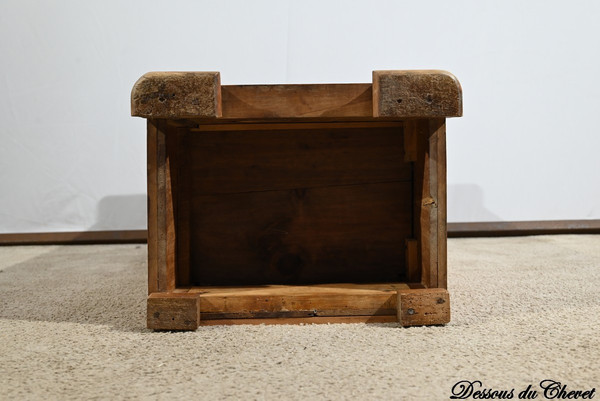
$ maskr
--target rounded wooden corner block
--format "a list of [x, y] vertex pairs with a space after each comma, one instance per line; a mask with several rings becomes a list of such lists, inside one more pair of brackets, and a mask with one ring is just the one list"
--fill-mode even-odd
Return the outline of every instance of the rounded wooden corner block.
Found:
[[200, 301], [199, 294], [179, 293], [153, 293], [149, 295], [147, 302], [147, 328], [157, 330], [196, 330], [200, 323]]
[[450, 322], [450, 303], [449, 294], [446, 289], [438, 288], [431, 288], [429, 289], [409, 289], [399, 290], [397, 294], [397, 310], [398, 322], [403, 326], [442, 325]]
[[456, 117], [462, 116], [462, 91], [460, 83], [454, 75], [448, 72], [439, 70], [394, 70], [390, 71], [373, 71], [373, 117], [431, 118]]
[[150, 72], [145, 74], [134, 84], [131, 94], [131, 115], [147, 118], [165, 118], [169, 119], [186, 118], [216, 118], [221, 116], [221, 97], [220, 76], [219, 72]]

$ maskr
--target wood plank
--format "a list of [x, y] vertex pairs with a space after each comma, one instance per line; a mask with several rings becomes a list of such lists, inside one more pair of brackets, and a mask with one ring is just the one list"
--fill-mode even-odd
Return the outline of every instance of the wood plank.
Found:
[[190, 196], [191, 183], [188, 155], [188, 137], [189, 133], [186, 128], [178, 128], [177, 133], [179, 140], [179, 146], [177, 150], [177, 157], [179, 162], [178, 181], [179, 179], [177, 205], [177, 252], [176, 275], [177, 287], [186, 286], [190, 284], [190, 220], [191, 216], [190, 205], [191, 201]]
[[396, 313], [396, 292], [401, 289], [407, 289], [411, 287], [404, 283], [380, 283], [368, 284], [336, 283], [332, 284], [304, 285], [300, 286], [268, 285], [256, 287], [247, 286], [241, 287], [194, 287], [190, 289], [189, 293], [198, 293], [200, 297], [202, 315], [207, 319], [224, 318], [256, 318], [279, 317], [337, 316], [344, 315], [391, 315]]
[[446, 71], [434, 70], [392, 71], [373, 71], [373, 117], [433, 118], [462, 116], [462, 90], [460, 84], [455, 76]]
[[[419, 244], [419, 257], [421, 268], [421, 278], [424, 285], [434, 288], [445, 286], [446, 266], [446, 216], [445, 163], [445, 123], [443, 119], [431, 119], [429, 120], [417, 120], [411, 123], [416, 125], [418, 149], [418, 158], [415, 164], [415, 205], [416, 233]], [[442, 281], [438, 280], [441, 271]]]
[[223, 118], [239, 118], [248, 119], [326, 117], [372, 117], [372, 93], [371, 84], [316, 84], [314, 85], [240, 85], [222, 86]]
[[417, 240], [411, 238], [405, 240], [406, 257], [407, 281], [412, 282], [421, 282], [421, 270], [419, 264], [418, 248], [418, 244]]
[[167, 285], [166, 287], [167, 291], [174, 291], [176, 284], [177, 246], [177, 211], [178, 176], [179, 171], [178, 164], [178, 158], [179, 136], [176, 130], [171, 129], [165, 140], [166, 151], [165, 172], [165, 227], [166, 225], [165, 253]]
[[397, 318], [399, 323], [403, 326], [438, 325], [450, 323], [450, 301], [447, 289], [435, 289], [403, 290], [398, 290], [397, 301]]
[[198, 294], [180, 293], [164, 293], [150, 293], [147, 302], [147, 328], [157, 330], [196, 330], [200, 322], [200, 304]]
[[277, 318], [255, 319], [227, 319], [203, 320], [200, 322], [200, 326], [226, 325], [237, 325], [284, 324], [332, 324], [365, 323], [392, 323], [397, 322], [397, 315], [388, 315], [386, 316], [339, 316], [292, 318]]
[[446, 128], [445, 121], [441, 121], [434, 123], [435, 134], [437, 137], [437, 160], [436, 164], [437, 168], [437, 234], [438, 257], [437, 276], [437, 288], [447, 288], [447, 199], [446, 146]]
[[289, 284], [340, 282], [341, 277], [350, 282], [388, 282], [402, 281], [405, 261], [404, 247], [398, 245], [411, 235], [411, 182], [381, 183], [304, 189], [193, 196], [192, 202], [191, 267], [193, 283], [212, 285]]
[[166, 127], [165, 122], [154, 120], [153, 123], [156, 128], [156, 133], [157, 137], [156, 142], [157, 151], [156, 168], [156, 213], [157, 217], [156, 230], [156, 252], [158, 283], [158, 291], [168, 291], [170, 283], [167, 265], [167, 217], [166, 213], [167, 189], [166, 133], [165, 131]]
[[148, 242], [148, 232], [145, 228], [138, 230], [113, 230], [58, 232], [13, 233], [0, 233], [0, 246], [5, 245], [51, 245], [58, 244], [62, 245], [77, 244], [128, 244], [135, 243], [142, 244]]
[[165, 118], [186, 118], [193, 117], [216, 118], [221, 116], [221, 101], [220, 74], [216, 72], [151, 72], [142, 76], [134, 85], [131, 95], [131, 115], [152, 119]]
[[147, 222], [148, 228], [148, 236], [147, 240], [148, 246], [148, 291], [151, 293], [158, 291], [158, 219], [159, 221], [158, 209], [158, 129], [153, 121], [147, 120], [147, 208], [148, 218]]
[[282, 131], [236, 131], [195, 133], [189, 137], [189, 153], [192, 195], [321, 187], [325, 186], [358, 184], [374, 182], [407, 181], [411, 179], [411, 165], [403, 161], [403, 144], [401, 123], [393, 127], [367, 128], [326, 128], [314, 130], [301, 128]]

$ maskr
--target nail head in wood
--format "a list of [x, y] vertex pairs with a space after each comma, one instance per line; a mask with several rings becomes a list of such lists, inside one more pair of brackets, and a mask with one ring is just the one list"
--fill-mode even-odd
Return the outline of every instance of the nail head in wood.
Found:
[[439, 70], [393, 70], [389, 71], [373, 71], [373, 117], [418, 117], [422, 118], [455, 117], [462, 116], [462, 90], [459, 82], [454, 75], [448, 72]]
[[402, 326], [439, 325], [445, 324], [450, 321], [449, 295], [447, 289], [440, 289], [435, 288], [431, 289], [398, 290], [397, 298], [398, 303], [397, 307], [398, 321]]
[[147, 118], [171, 118], [175, 119], [188, 118], [216, 118], [221, 116], [221, 97], [220, 76], [219, 72], [149, 72], [142, 76], [134, 85], [131, 95], [131, 115]]
[[200, 301], [199, 294], [177, 293], [153, 293], [148, 297], [147, 308], [147, 327], [156, 330], [196, 330], [200, 323]]

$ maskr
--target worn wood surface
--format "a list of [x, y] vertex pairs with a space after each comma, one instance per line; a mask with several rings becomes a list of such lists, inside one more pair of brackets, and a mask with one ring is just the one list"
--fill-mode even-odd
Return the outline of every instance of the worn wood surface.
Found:
[[453, 75], [444, 71], [428, 70], [373, 71], [373, 83], [344, 84], [262, 85], [220, 85], [220, 74], [216, 72], [153, 72], [143, 75], [134, 85], [131, 95], [131, 112], [133, 116], [149, 118], [163, 118], [183, 121], [187, 119], [237, 119], [248, 120], [329, 118], [342, 119], [436, 117], [452, 117], [462, 115], [462, 93], [460, 85]]
[[222, 87], [223, 118], [240, 118], [244, 119], [281, 118], [328, 117], [354, 117], [363, 116], [367, 117], [372, 115], [372, 97], [371, 84], [317, 84], [313, 85], [239, 85]]
[[411, 193], [410, 181], [368, 184], [338, 186], [194, 196], [191, 223], [191, 265], [193, 282], [198, 284], [221, 285], [312, 283], [317, 282], [339, 282], [340, 279], [359, 282], [401, 280], [405, 264], [403, 242], [411, 233], [410, 211]]
[[231, 287], [192, 287], [188, 293], [200, 293], [201, 311], [203, 319], [247, 318], [301, 317], [322, 316], [379, 315], [394, 315], [396, 311], [396, 294], [399, 289], [410, 289], [409, 285], [401, 283], [358, 284], [350, 283], [303, 285], [293, 286], [275, 285]]
[[216, 72], [151, 72], [142, 76], [135, 84], [131, 93], [131, 115], [147, 118], [183, 118], [194, 117], [215, 118], [221, 116], [221, 103], [220, 74]]
[[190, 284], [190, 224], [191, 212], [190, 185], [191, 179], [190, 164], [188, 160], [188, 145], [189, 131], [185, 128], [177, 128], [178, 144], [178, 148], [173, 152], [176, 156], [177, 160], [178, 172], [177, 176], [178, 182], [176, 198], [177, 211], [176, 220], [176, 248], [177, 252], [176, 263], [176, 286], [185, 286]]
[[326, 123], [317, 128], [304, 128], [303, 124], [288, 125], [286, 129], [245, 131], [195, 131], [188, 139], [189, 165], [193, 195], [308, 188], [411, 180], [410, 164], [403, 162], [403, 145], [402, 126], [398, 123], [393, 127], [355, 128], [353, 124], [328, 127]]
[[445, 119], [431, 119], [429, 120], [414, 120], [407, 122], [407, 125], [414, 124], [418, 139], [417, 144], [419, 157], [415, 163], [415, 179], [414, 183], [415, 207], [415, 232], [419, 246], [419, 257], [421, 268], [421, 277], [423, 284], [429, 287], [446, 287], [446, 231], [446, 172], [445, 139]]
[[453, 75], [445, 71], [435, 70], [393, 71], [373, 71], [373, 117], [404, 117], [425, 118], [458, 117], [462, 115], [462, 90], [459, 82]]
[[450, 321], [450, 301], [448, 291], [444, 289], [435, 288], [431, 289], [402, 289], [398, 291], [397, 298], [397, 315], [398, 321], [401, 325], [406, 326], [435, 325], [445, 324]]
[[443, 324], [449, 317], [446, 283], [446, 190], [445, 117], [462, 114], [460, 86], [452, 75], [437, 71], [380, 71], [373, 74], [373, 84], [220, 86], [218, 73], [187, 76], [183, 73], [148, 75], [137, 83], [131, 98], [133, 115], [148, 116], [149, 274], [148, 327], [162, 329], [195, 329], [201, 321], [224, 323], [256, 322], [391, 321], [399, 318], [402, 325]]
[[288, 318], [283, 317], [277, 318], [260, 318], [238, 319], [223, 319], [201, 320], [200, 326], [229, 325], [257, 325], [264, 324], [268, 325], [279, 324], [340, 324], [363, 323], [393, 323], [397, 321], [397, 315], [385, 315], [373, 316], [370, 315], [366, 316], [339, 316]]
[[147, 122], [147, 222], [148, 232], [147, 236], [148, 260], [148, 292], [151, 293], [158, 291], [159, 286], [158, 271], [158, 232], [159, 228], [158, 193], [158, 130], [156, 125], [153, 121], [149, 120]]
[[183, 293], [167, 293], [163, 292], [150, 294], [147, 301], [147, 326], [149, 329], [162, 330], [195, 330], [198, 326], [200, 322], [200, 302], [197, 294]]
[[177, 161], [178, 140], [175, 129], [162, 120], [148, 120], [147, 128], [148, 152], [147, 156], [148, 176], [148, 267], [149, 293], [160, 291], [171, 291], [175, 288], [176, 282], [175, 271], [177, 262], [176, 249], [176, 229]]

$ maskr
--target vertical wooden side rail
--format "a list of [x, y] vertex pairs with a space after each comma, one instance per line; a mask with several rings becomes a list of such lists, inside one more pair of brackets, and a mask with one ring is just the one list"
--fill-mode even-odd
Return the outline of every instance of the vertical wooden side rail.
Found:
[[168, 126], [164, 120], [148, 120], [147, 132], [148, 144], [148, 271], [149, 292], [147, 314], [147, 324], [150, 329], [183, 330], [197, 329], [199, 322], [199, 298], [197, 294], [174, 293], [176, 286], [178, 235], [177, 215], [178, 211], [179, 170], [178, 165], [179, 161], [181, 130]]
[[414, 125], [417, 133], [418, 156], [415, 168], [415, 207], [416, 231], [419, 248], [419, 257], [421, 268], [421, 283], [430, 288], [447, 288], [446, 271], [447, 256], [446, 223], [446, 174], [445, 119], [409, 120], [408, 125]]
[[147, 241], [148, 253], [148, 290], [149, 294], [159, 291], [158, 266], [158, 250], [159, 246], [158, 241], [159, 224], [158, 189], [158, 127], [154, 121], [148, 119], [147, 124], [147, 201], [148, 219], [147, 223], [148, 235]]

